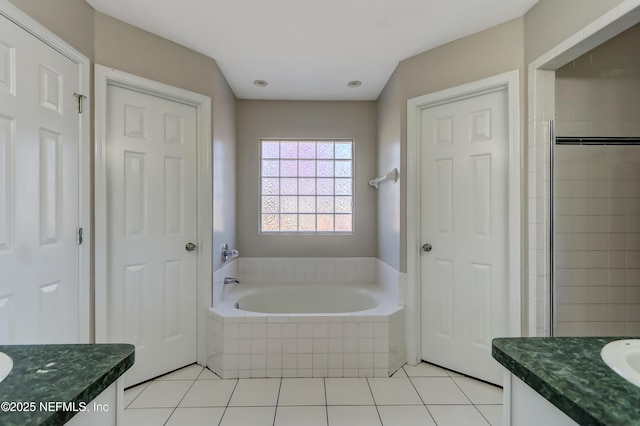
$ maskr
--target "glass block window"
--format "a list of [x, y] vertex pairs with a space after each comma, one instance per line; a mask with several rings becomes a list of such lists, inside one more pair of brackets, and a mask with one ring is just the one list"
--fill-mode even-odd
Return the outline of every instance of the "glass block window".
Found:
[[353, 233], [353, 140], [274, 140], [262, 139], [261, 144], [261, 220], [260, 229], [262, 233]]

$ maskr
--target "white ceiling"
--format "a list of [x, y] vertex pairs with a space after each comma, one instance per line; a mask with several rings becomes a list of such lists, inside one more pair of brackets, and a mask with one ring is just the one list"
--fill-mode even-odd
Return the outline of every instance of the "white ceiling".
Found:
[[[95, 9], [120, 20], [185, 46], [215, 59], [235, 94], [239, 99], [340, 100], [376, 100], [399, 61], [440, 45], [521, 16], [539, 0], [85, 0]], [[269, 81], [265, 88], [256, 87], [252, 82], [258, 79]], [[347, 82], [359, 79], [363, 84], [358, 88], [349, 88]]]

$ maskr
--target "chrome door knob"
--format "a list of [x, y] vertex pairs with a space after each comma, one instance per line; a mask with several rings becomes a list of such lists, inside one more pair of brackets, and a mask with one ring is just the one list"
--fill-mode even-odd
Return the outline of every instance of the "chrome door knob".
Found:
[[433, 248], [431, 244], [427, 243], [426, 243], [422, 245], [421, 250], [425, 252], [430, 252], [432, 249]]
[[190, 252], [195, 250], [196, 249], [196, 245], [190, 242], [186, 244], [185, 249]]

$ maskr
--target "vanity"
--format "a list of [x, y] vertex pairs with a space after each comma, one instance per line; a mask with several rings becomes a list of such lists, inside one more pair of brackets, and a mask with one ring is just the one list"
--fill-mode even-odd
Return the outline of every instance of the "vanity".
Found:
[[4, 426], [51, 425], [116, 425], [123, 410], [123, 389], [122, 374], [133, 365], [135, 348], [128, 344], [60, 344], [58, 345], [12, 345], [0, 346], [0, 353], [6, 354], [11, 360], [13, 364], [8, 375], [0, 383], [0, 424]]
[[498, 338], [493, 340], [492, 355], [504, 368], [504, 426], [552, 425], [556, 426], [573, 425], [594, 425], [621, 426], [640, 425], [640, 388], [614, 372], [601, 358], [601, 351], [608, 343], [629, 338], [621, 337], [534, 337], [530, 338]]

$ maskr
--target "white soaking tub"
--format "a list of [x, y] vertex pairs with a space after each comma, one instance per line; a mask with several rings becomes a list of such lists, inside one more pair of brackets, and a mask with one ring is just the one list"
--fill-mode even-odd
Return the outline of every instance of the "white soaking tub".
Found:
[[225, 285], [221, 301], [209, 311], [209, 349], [208, 366], [223, 378], [268, 377], [387, 377], [404, 364], [404, 308], [388, 298], [377, 284], [252, 284], [244, 283]]
[[238, 309], [251, 312], [273, 314], [318, 314], [355, 313], [376, 308], [379, 304], [375, 292], [366, 288], [354, 286], [345, 287], [334, 285], [291, 285], [263, 286], [243, 291], [239, 284], [236, 289], [240, 292], [235, 298]]

